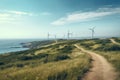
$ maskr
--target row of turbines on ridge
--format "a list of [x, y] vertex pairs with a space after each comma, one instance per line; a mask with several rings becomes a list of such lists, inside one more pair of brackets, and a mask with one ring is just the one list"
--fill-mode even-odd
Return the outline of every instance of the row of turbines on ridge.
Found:
[[[64, 40], [65, 38], [65, 37], [66, 35], [66, 37], [69, 41], [70, 37], [72, 37], [73, 33], [68, 30], [67, 34], [65, 35], [64, 36]], [[95, 27], [91, 28], [88, 29], [91, 30], [91, 37], [93, 40], [95, 32]], [[52, 35], [49, 33], [47, 35], [48, 40], [49, 40], [51, 36], [54, 37], [54, 38], [57, 43], [57, 35]]]

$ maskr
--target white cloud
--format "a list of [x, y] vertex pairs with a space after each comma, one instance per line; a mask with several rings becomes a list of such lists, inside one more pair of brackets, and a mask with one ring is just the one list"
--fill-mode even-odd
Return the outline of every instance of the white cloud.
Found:
[[19, 15], [24, 16], [22, 15], [30, 16], [34, 16], [33, 13], [21, 11], [9, 10], [5, 10], [2, 12], [7, 13], [13, 15]]
[[12, 22], [16, 23], [17, 19], [19, 22], [19, 20], [24, 18], [24, 16], [47, 16], [52, 14], [48, 12], [34, 13], [22, 11], [10, 10], [0, 10], [0, 23], [14, 23]]
[[18, 11], [4, 10], [0, 10], [0, 23], [11, 23], [15, 22], [21, 18], [21, 17], [26, 16], [36, 16], [33, 14], [28, 12]]
[[120, 13], [120, 8], [99, 8], [98, 10], [94, 11], [84, 12], [80, 12], [69, 14], [65, 17], [63, 17], [51, 23], [53, 25], [62, 25], [70, 23], [79, 22], [92, 20], [98, 18], [100, 18], [106, 16], [115, 14]]
[[30, 15], [31, 13], [18, 11], [8, 11], [9, 13], [19, 15]]

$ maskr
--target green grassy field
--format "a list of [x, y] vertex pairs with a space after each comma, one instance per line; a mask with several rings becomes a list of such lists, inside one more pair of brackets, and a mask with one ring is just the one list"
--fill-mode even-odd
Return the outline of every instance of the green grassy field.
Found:
[[[120, 45], [115, 44], [110, 41], [110, 39], [96, 39], [92, 40], [88, 40], [80, 41], [82, 42], [78, 44], [80, 45], [87, 49], [97, 53], [103, 56], [116, 68], [116, 72], [118, 72], [118, 76], [117, 80], [120, 80]], [[120, 43], [120, 38], [113, 38], [116, 42]]]
[[[33, 49], [24, 51], [9, 53], [0, 55], [0, 80], [81, 80], [81, 79], [84, 75], [91, 67], [91, 61], [92, 61], [90, 56], [77, 49], [74, 45], [75, 44], [77, 44], [81, 46], [86, 49], [90, 50], [99, 54], [103, 56], [111, 63], [112, 63], [118, 73], [120, 73], [120, 45], [117, 45], [111, 42], [110, 39], [92, 39], [94, 40], [88, 39], [86, 39], [82, 40], [64, 40], [57, 43], [58, 44], [54, 43], [38, 48]], [[115, 39], [118, 43], [119, 38], [114, 38], [114, 41]], [[119, 76], [118, 80], [120, 79], [120, 77]], [[38, 44], [37, 46], [39, 46]]]
[[80, 80], [83, 76], [89, 69], [91, 66], [91, 58], [90, 56], [85, 54], [81, 52], [73, 46], [74, 41], [68, 41], [64, 43], [60, 43], [37, 49], [27, 50], [28, 51], [23, 51], [12, 53], [0, 55], [0, 80]]
[[113, 64], [113, 65], [116, 69], [116, 73], [117, 71], [119, 74], [118, 79], [116, 80], [120, 80], [120, 55], [120, 51], [110, 51], [112, 52], [108, 51], [107, 52], [101, 51], [103, 52], [96, 52], [98, 53], [105, 57], [109, 62]]

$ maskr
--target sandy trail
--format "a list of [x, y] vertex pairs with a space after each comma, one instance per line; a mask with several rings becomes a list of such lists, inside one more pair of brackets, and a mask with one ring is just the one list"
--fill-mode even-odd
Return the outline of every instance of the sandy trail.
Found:
[[92, 63], [92, 67], [88, 73], [86, 73], [86, 74], [82, 80], [115, 80], [117, 76], [117, 75], [114, 68], [112, 67], [110, 63], [108, 63], [106, 59], [98, 54], [94, 53], [95, 52], [88, 51], [84, 49], [77, 45], [75, 45], [77, 48], [86, 53], [90, 55], [91, 55], [92, 59], [93, 59]]
[[120, 45], [120, 43], [116, 42], [114, 39], [110, 39], [110, 40], [113, 44]]

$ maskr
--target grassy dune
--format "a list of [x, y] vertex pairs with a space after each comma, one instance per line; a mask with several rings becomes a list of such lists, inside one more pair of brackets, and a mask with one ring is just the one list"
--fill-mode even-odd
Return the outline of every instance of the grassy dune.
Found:
[[71, 60], [66, 60], [57, 62], [53, 62], [45, 64], [44, 64], [40, 66], [32, 68], [30, 67], [26, 67], [21, 69], [17, 68], [12, 68], [5, 70], [1, 71], [0, 74], [0, 80], [77, 80], [81, 78], [86, 71], [88, 71], [88, 70], [90, 66], [89, 60], [90, 60], [89, 56], [87, 56], [83, 54], [81, 55], [76, 58]]
[[[91, 66], [91, 57], [88, 55], [79, 50], [75, 47], [74, 48], [74, 44], [77, 44], [81, 46], [86, 49], [93, 51], [99, 54], [104, 56], [110, 63], [112, 63], [118, 73], [120, 73], [120, 45], [117, 45], [111, 42], [110, 39], [92, 39], [94, 40], [89, 39], [86, 39], [82, 40], [73, 40], [65, 41], [64, 39], [63, 43], [61, 40], [58, 44], [54, 43], [38, 48], [32, 49], [30, 50], [17, 52], [0, 55], [0, 80], [80, 80], [89, 69]], [[114, 38], [118, 43], [120, 39], [118, 38]], [[118, 80], [120, 79], [120, 77], [119, 76]], [[38, 44], [37, 46], [39, 46]]]
[[113, 65], [116, 69], [116, 70], [119, 74], [118, 79], [116, 80], [120, 80], [120, 51], [110, 51], [112, 52], [108, 51], [110, 52], [96, 52], [104, 56], [109, 62], [113, 64]]
[[0, 55], [0, 62], [1, 60], [0, 69], [0, 80], [80, 80], [83, 76], [89, 69], [91, 65], [90, 66], [91, 61], [91, 57], [90, 56], [83, 53], [74, 47], [73, 44], [77, 42], [75, 41], [68, 41], [66, 42], [60, 43], [44, 47], [37, 49], [30, 50], [13, 53], [2, 55]]
[[[109, 62], [113, 64], [113, 65], [116, 69], [116, 71], [117, 71], [119, 75], [118, 74], [118, 79], [116, 80], [120, 80], [120, 45], [115, 44], [110, 41], [110, 39], [96, 39], [92, 40], [85, 40], [80, 42], [82, 43], [79, 43], [80, 45], [89, 50], [91, 50], [97, 53], [98, 53], [106, 58]], [[116, 42], [120, 43], [120, 38], [113, 38]]]

